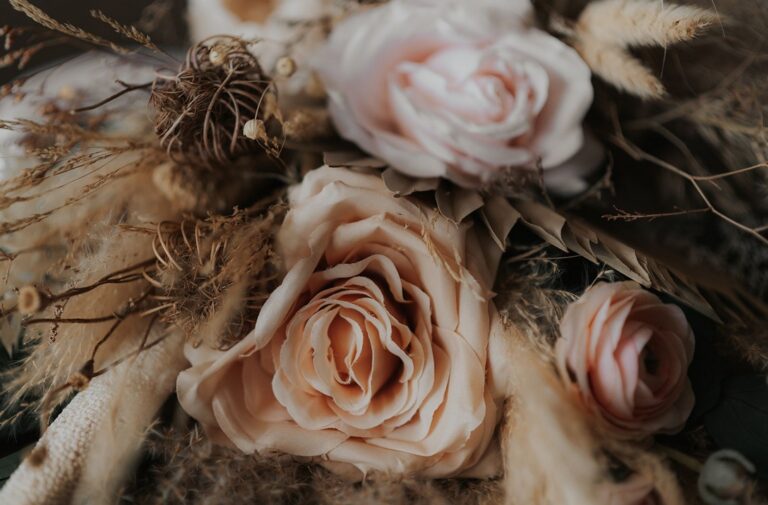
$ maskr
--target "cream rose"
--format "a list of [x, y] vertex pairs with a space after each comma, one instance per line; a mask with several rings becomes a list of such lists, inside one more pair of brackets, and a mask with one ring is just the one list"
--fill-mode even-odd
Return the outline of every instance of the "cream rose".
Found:
[[561, 375], [573, 383], [587, 406], [599, 416], [610, 431], [619, 436], [635, 437], [658, 433], [674, 433], [682, 428], [693, 407], [694, 396], [686, 373], [694, 352], [694, 336], [682, 310], [675, 305], [662, 303], [659, 298], [633, 282], [599, 283], [588, 289], [580, 299], [568, 307], [560, 323], [561, 336], [556, 345], [556, 356]]
[[539, 161], [546, 170], [559, 167], [575, 156], [585, 144], [582, 121], [593, 97], [589, 68], [572, 49], [547, 33], [530, 26], [530, 2], [470, 1], [453, 2], [406, 0], [393, 0], [386, 4], [352, 16], [337, 26], [315, 64], [327, 87], [331, 115], [340, 135], [388, 162], [396, 169], [413, 177], [446, 177], [463, 186], [474, 187], [490, 182], [507, 168], [535, 169]]
[[496, 313], [488, 296], [499, 254], [498, 248], [483, 248], [473, 227], [456, 225], [415, 201], [390, 195], [380, 177], [326, 166], [310, 173], [289, 193], [290, 208], [276, 240], [287, 274], [265, 304], [250, 335], [227, 351], [188, 348], [188, 356], [193, 366], [178, 377], [179, 398], [184, 409], [202, 423], [215, 440], [231, 444], [248, 453], [275, 451], [317, 458], [346, 470], [358, 468], [357, 477], [370, 473], [446, 476], [476, 468], [475, 475], [497, 471], [493, 465], [476, 466], [486, 453], [497, 422], [497, 408], [486, 378], [491, 321]]

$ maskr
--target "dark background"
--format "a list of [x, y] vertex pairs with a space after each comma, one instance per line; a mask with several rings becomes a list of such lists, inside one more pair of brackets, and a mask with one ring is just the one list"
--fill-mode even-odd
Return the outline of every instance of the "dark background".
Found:
[[[73, 24], [88, 31], [123, 44], [129, 43], [117, 35], [108, 27], [91, 16], [90, 11], [96, 9], [124, 24], [140, 26], [142, 19], [153, 18], [154, 26], [150, 33], [154, 42], [162, 45], [179, 46], [186, 42], [185, 13], [185, 0], [31, 0], [32, 4], [38, 7], [56, 20]], [[19, 27], [36, 25], [23, 14], [14, 10], [7, 0], [0, 0], [0, 27], [5, 26]], [[44, 50], [33, 58], [27, 66], [28, 70], [49, 61], [82, 51], [86, 48], [82, 47], [58, 47]], [[0, 68], [0, 83], [5, 83], [20, 75], [20, 71], [13, 67]], [[152, 16], [151, 12], [161, 14]]]

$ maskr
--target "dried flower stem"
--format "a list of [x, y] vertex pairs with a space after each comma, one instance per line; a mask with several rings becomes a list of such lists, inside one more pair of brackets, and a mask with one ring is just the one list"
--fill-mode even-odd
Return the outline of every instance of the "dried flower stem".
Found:
[[[613, 143], [635, 159], [647, 161], [684, 179], [690, 184], [702, 200], [709, 212], [725, 222], [739, 229], [752, 236], [763, 244], [768, 245], [768, 238], [762, 235], [758, 230], [765, 229], [762, 227], [750, 227], [734, 219], [715, 207], [710, 198], [703, 190], [701, 183], [709, 179], [702, 180], [686, 172], [678, 167], [643, 150], [638, 146], [627, 139], [623, 134], [617, 122], [617, 130], [611, 139]], [[756, 169], [765, 165], [761, 164], [755, 167]]]

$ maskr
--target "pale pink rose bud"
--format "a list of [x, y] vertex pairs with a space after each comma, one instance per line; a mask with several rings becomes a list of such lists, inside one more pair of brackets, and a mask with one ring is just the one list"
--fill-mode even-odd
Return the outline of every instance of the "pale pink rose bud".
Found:
[[637, 438], [656, 433], [674, 433], [682, 429], [693, 407], [694, 395], [686, 373], [694, 352], [694, 336], [685, 316], [678, 306], [664, 303], [656, 296], [633, 282], [599, 283], [588, 289], [580, 299], [568, 307], [560, 325], [561, 337], [556, 346], [556, 358], [562, 377], [573, 385], [586, 406], [601, 420], [601, 425], [616, 436]]

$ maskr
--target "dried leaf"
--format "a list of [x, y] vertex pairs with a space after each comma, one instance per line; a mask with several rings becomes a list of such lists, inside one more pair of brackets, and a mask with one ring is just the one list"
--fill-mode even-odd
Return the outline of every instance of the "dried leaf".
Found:
[[440, 181], [438, 178], [413, 178], [403, 174], [390, 167], [384, 170], [382, 174], [386, 187], [398, 196], [407, 196], [416, 192], [427, 191], [432, 191], [437, 189]]
[[563, 251], [569, 251], [563, 240], [561, 232], [566, 223], [565, 218], [554, 211], [537, 203], [530, 201], [515, 202], [514, 206], [520, 214], [523, 222], [543, 239], [552, 245]]
[[711, 271], [693, 275], [673, 267], [611, 236], [586, 222], [563, 215], [538, 203], [530, 201], [522, 201], [511, 204], [521, 214], [521, 221], [546, 242], [564, 251], [572, 251], [592, 261], [599, 261], [642, 285], [665, 293], [702, 314], [717, 322], [764, 325], [768, 317], [768, 306], [751, 295], [731, 279], [721, 278]]
[[500, 196], [492, 196], [485, 201], [485, 205], [481, 209], [480, 216], [488, 231], [491, 238], [502, 251], [506, 250], [505, 243], [506, 239], [512, 229], [520, 218], [520, 214], [515, 208], [511, 206], [507, 199]]
[[387, 163], [379, 159], [367, 156], [363, 153], [354, 151], [332, 151], [323, 153], [324, 163], [329, 166], [336, 167], [363, 168], [373, 168], [382, 169], [388, 166]]
[[478, 192], [456, 186], [450, 183], [443, 181], [437, 189], [435, 195], [438, 209], [444, 216], [456, 223], [460, 223], [470, 214], [483, 206], [483, 199]]

